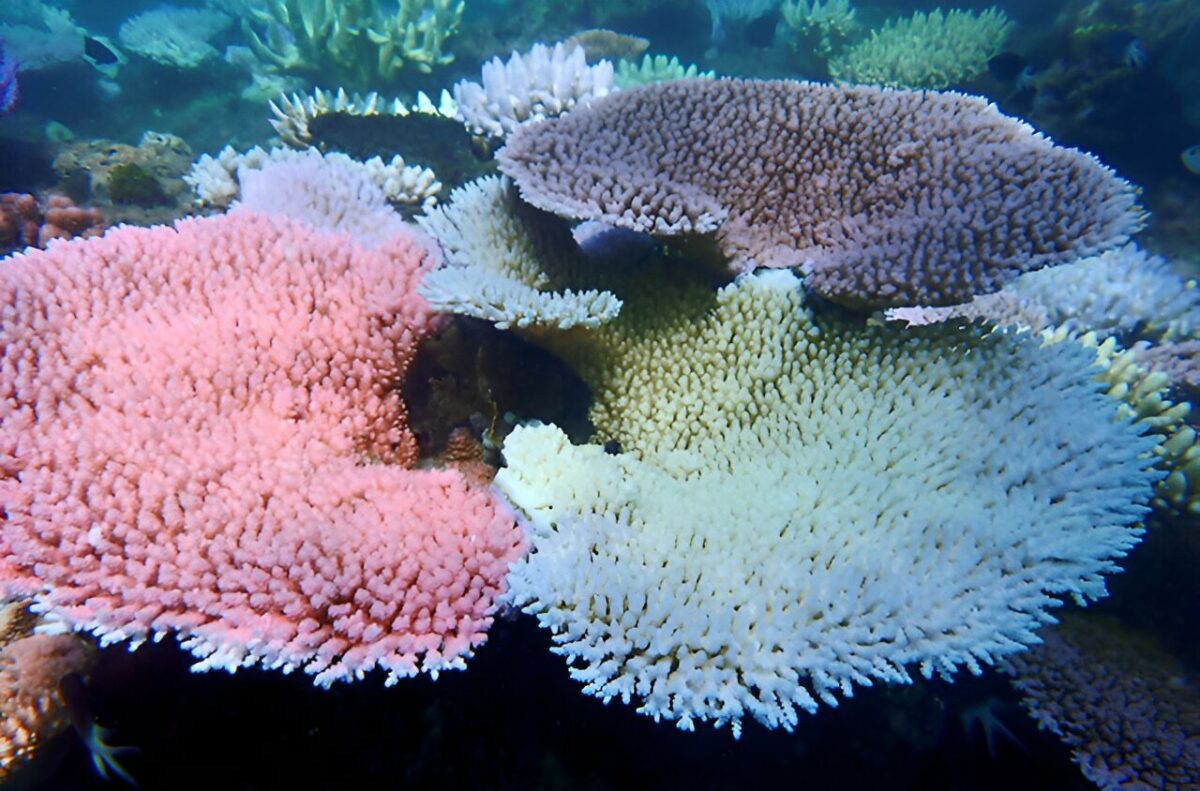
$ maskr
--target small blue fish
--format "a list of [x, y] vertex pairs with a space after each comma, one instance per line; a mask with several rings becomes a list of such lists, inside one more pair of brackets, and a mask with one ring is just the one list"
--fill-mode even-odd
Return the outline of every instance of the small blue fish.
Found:
[[1193, 174], [1200, 175], [1200, 143], [1189, 147], [1180, 153], [1180, 158], [1185, 168]]
[[585, 221], [573, 229], [573, 235], [580, 248], [589, 259], [599, 262], [639, 261], [657, 248], [657, 242], [647, 234], [629, 229], [614, 226], [598, 221]]
[[8, 113], [16, 103], [18, 96], [17, 69], [18, 65], [15, 60], [6, 56], [3, 39], [0, 39], [0, 114]]

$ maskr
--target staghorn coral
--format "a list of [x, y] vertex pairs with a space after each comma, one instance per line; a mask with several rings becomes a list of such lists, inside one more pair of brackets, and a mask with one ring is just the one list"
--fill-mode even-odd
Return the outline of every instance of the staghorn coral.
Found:
[[1200, 779], [1200, 696], [1194, 683], [1189, 684], [1182, 666], [1148, 638], [1107, 617], [1076, 613], [1063, 618], [1062, 624], [1039, 633], [1043, 643], [1005, 661], [1005, 670], [1014, 677], [1013, 684], [1024, 696], [1022, 703], [1039, 725], [1059, 736], [1087, 779], [1102, 789], [1154, 788], [1165, 789], [1193, 788]]
[[[556, 346], [593, 388], [594, 444], [573, 447], [555, 426], [519, 427], [507, 439], [496, 485], [526, 516], [533, 551], [511, 571], [512, 601], [539, 619], [590, 695], [641, 701], [639, 711], [689, 728], [705, 719], [734, 726], [749, 716], [769, 727], [793, 727], [799, 707], [809, 711], [872, 681], [907, 682], [911, 666], [947, 677], [962, 666], [974, 671], [1037, 640], [1033, 634], [1065, 596], [1081, 601], [1105, 595], [1103, 576], [1138, 539], [1157, 473], [1149, 469], [1155, 440], [1117, 410], [1094, 377], [1093, 353], [1071, 343], [1042, 346], [1030, 335], [940, 329], [900, 333], [840, 320], [817, 321], [805, 308], [796, 278], [787, 271], [745, 276], [714, 295], [707, 286], [667, 278], [626, 301], [620, 317], [592, 333], [591, 343]], [[599, 444], [613, 441], [623, 450], [612, 456]]]
[[274, 70], [288, 72], [294, 71], [361, 87], [383, 80], [390, 80], [407, 67], [428, 74], [435, 67], [453, 62], [453, 54], [445, 51], [445, 42], [457, 31], [465, 5], [464, 0], [402, 0], [391, 6], [367, 0], [272, 0], [263, 6], [251, 5], [243, 7], [242, 30], [255, 54]]
[[1133, 187], [1091, 156], [1058, 146], [976, 97], [786, 81], [680, 80], [621, 92], [561, 118], [517, 130], [497, 156], [501, 170], [515, 180], [524, 199], [545, 210], [576, 219], [595, 219], [696, 245], [711, 243], [736, 272], [765, 267], [802, 267], [808, 288], [834, 301], [857, 308], [964, 302], [978, 293], [994, 291], [1024, 271], [1062, 263], [1118, 245], [1142, 224]]
[[840, 45], [857, 31], [858, 23], [855, 10], [848, 0], [829, 0], [824, 3], [818, 0], [787, 0], [783, 0], [781, 7], [782, 18], [793, 34], [788, 43], [794, 48], [798, 48], [801, 42], [816, 37], [816, 51], [824, 58], [828, 58]]
[[1001, 10], [991, 8], [978, 15], [968, 11], [953, 10], [944, 15], [939, 8], [928, 14], [917, 12], [910, 18], [888, 21], [883, 28], [872, 32], [869, 38], [849, 48], [830, 61], [829, 72], [835, 79], [894, 87], [943, 89], [966, 81], [985, 71], [988, 59], [998, 53], [1012, 28], [1012, 24]]
[[508, 564], [523, 550], [520, 533], [489, 496], [452, 471], [412, 470], [418, 450], [398, 391], [420, 340], [435, 324], [415, 282], [435, 263], [424, 246], [406, 233], [372, 251], [280, 218], [238, 213], [147, 229], [122, 226], [97, 239], [64, 243], [6, 260], [0, 272], [0, 483], [7, 524], [0, 538], [0, 594], [31, 596], [40, 612], [108, 642], [142, 641], [176, 631], [200, 670], [255, 665], [314, 673], [318, 684], [359, 677], [376, 666], [395, 678], [458, 667], [484, 639]]

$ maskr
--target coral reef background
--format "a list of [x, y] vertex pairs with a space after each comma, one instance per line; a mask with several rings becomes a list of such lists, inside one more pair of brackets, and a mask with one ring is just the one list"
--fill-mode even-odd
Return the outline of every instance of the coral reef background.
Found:
[[[1099, 359], [1112, 366], [1111, 390], [1158, 438], [1161, 476], [1144, 539], [1105, 581], [1110, 595], [1090, 604], [1070, 630], [1001, 669], [854, 688], [814, 716], [801, 711], [793, 730], [768, 730], [748, 717], [739, 739], [704, 722], [692, 733], [584, 693], [549, 631], [505, 603], [486, 636], [472, 633], [468, 668], [386, 682], [382, 671], [324, 689], [303, 673], [246, 665], [232, 672], [191, 673], [196, 642], [155, 634], [134, 652], [122, 642], [87, 654], [84, 718], [112, 731], [115, 744], [137, 746], [121, 762], [142, 789], [321, 787], [546, 788], [1085, 788], [1128, 780], [1139, 767], [1162, 768], [1151, 737], [1145, 753], [1121, 755], [1112, 732], [1155, 733], [1144, 712], [1171, 711], [1195, 757], [1200, 693], [1200, 451], [1194, 419], [1180, 416], [1200, 389], [1200, 171], [1187, 156], [1200, 142], [1200, 3], [1190, 0], [959, 0], [942, 13], [912, 0], [631, 0], [273, 0], [7, 0], [0, 9], [0, 256], [28, 248], [23, 265], [68, 258], [58, 239], [94, 237], [121, 223], [149, 227], [193, 216], [270, 210], [373, 250], [400, 230], [438, 238], [446, 264], [419, 291], [432, 307], [461, 315], [426, 322], [405, 390], [412, 467], [444, 464], [482, 491], [503, 462], [504, 437], [524, 420], [552, 422], [574, 443], [585, 443], [596, 424], [589, 379], [552, 354], [613, 319], [632, 292], [627, 271], [615, 266], [599, 283], [582, 276], [589, 259], [642, 263], [682, 290], [656, 240], [582, 223], [573, 229], [519, 201], [511, 182], [531, 179], [512, 159], [537, 136], [592, 125], [601, 139], [612, 125], [585, 109], [617, 92], [600, 111], [641, 101], [634, 87], [677, 78], [763, 78], [945, 89], [976, 95], [1065, 148], [1091, 153], [1120, 178], [1117, 228], [1100, 247], [1137, 230], [1129, 246], [1016, 280], [999, 292], [968, 301], [980, 279], [869, 319], [880, 327], [971, 320], [1087, 333]], [[0, 784], [20, 789], [113, 788], [94, 768], [95, 746], [72, 734], [58, 689], [42, 693], [47, 726]], [[1095, 704], [1080, 723], [1062, 714], [1060, 702], [1088, 698], [1053, 686], [1062, 678], [1106, 682], [1069, 665], [1079, 644], [1108, 658], [1108, 668], [1155, 679], [1139, 706], [1120, 713]], [[733, 116], [753, 123], [751, 91], [724, 81], [686, 89], [739, 104]], [[604, 147], [577, 135], [590, 178], [603, 182], [613, 159]], [[842, 299], [831, 289], [813, 301], [820, 310], [888, 306], [887, 300]], [[760, 164], [733, 160], [729, 172], [690, 181], [714, 192]], [[563, 216], [620, 222], [622, 212], [565, 211], [556, 197], [532, 202]], [[1072, 179], [1038, 211], [1070, 213]], [[627, 169], [637, 175], [687, 146], [677, 142]], [[637, 446], [637, 437], [608, 438], [603, 458]], [[1128, 356], [1107, 360], [1115, 342], [1138, 351], [1144, 372]], [[33, 728], [0, 707], [8, 733]], [[718, 134], [685, 141], [699, 158]], [[649, 194], [626, 196], [651, 217]], [[1155, 693], [1173, 696], [1170, 707], [1155, 707]], [[727, 278], [726, 261], [704, 277]], [[704, 210], [710, 194], [687, 193]], [[744, 206], [726, 201], [720, 219]]]

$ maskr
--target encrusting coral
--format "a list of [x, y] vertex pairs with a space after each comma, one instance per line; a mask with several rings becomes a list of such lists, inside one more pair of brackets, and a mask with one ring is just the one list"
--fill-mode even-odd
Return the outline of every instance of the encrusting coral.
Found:
[[[594, 445], [573, 446], [555, 426], [518, 427], [507, 439], [496, 485], [527, 517], [532, 550], [511, 572], [512, 602], [538, 617], [591, 695], [641, 700], [639, 711], [690, 728], [699, 720], [739, 726], [745, 716], [771, 727], [792, 728], [798, 713], [873, 681], [906, 682], [912, 665], [928, 676], [981, 667], [1036, 641], [1034, 634], [1064, 597], [1082, 601], [1105, 595], [1103, 576], [1136, 543], [1158, 473], [1151, 468], [1156, 440], [1117, 407], [1095, 376], [1094, 353], [1073, 344], [1040, 345], [1036, 336], [947, 329], [897, 332], [809, 314], [795, 276], [782, 270], [746, 276], [718, 291], [667, 279], [626, 304], [617, 320], [591, 332], [590, 343], [556, 346], [593, 388]], [[600, 444], [612, 441], [622, 450], [614, 456]]]
[[619, 92], [549, 122], [517, 128], [497, 157], [501, 170], [515, 180], [525, 201], [572, 219], [594, 219], [698, 246], [707, 245], [736, 272], [761, 267], [800, 267], [808, 289], [854, 308], [954, 304], [999, 288], [1024, 271], [1062, 263], [1118, 245], [1142, 225], [1133, 187], [1090, 155], [1060, 147], [975, 96], [789, 82], [718, 79], [675, 81]]

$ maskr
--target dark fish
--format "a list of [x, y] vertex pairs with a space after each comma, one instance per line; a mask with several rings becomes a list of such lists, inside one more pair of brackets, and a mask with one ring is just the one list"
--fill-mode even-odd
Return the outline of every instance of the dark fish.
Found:
[[117, 758], [120, 754], [136, 751], [134, 747], [112, 745], [107, 741], [112, 733], [95, 722], [91, 711], [89, 695], [83, 678], [77, 673], [68, 673], [59, 681], [59, 690], [74, 729], [89, 751], [95, 769], [105, 779], [110, 779], [110, 774], [119, 777], [131, 786], [136, 787], [136, 783], [130, 774], [121, 765]]
[[998, 54], [987, 61], [987, 67], [990, 74], [999, 81], [1006, 84], [1014, 83], [1027, 66], [1026, 60], [1015, 52], [1006, 51]]
[[97, 38], [86, 36], [84, 40], [84, 52], [87, 58], [97, 66], [109, 66], [119, 64], [122, 60], [121, 56], [108, 44]]

